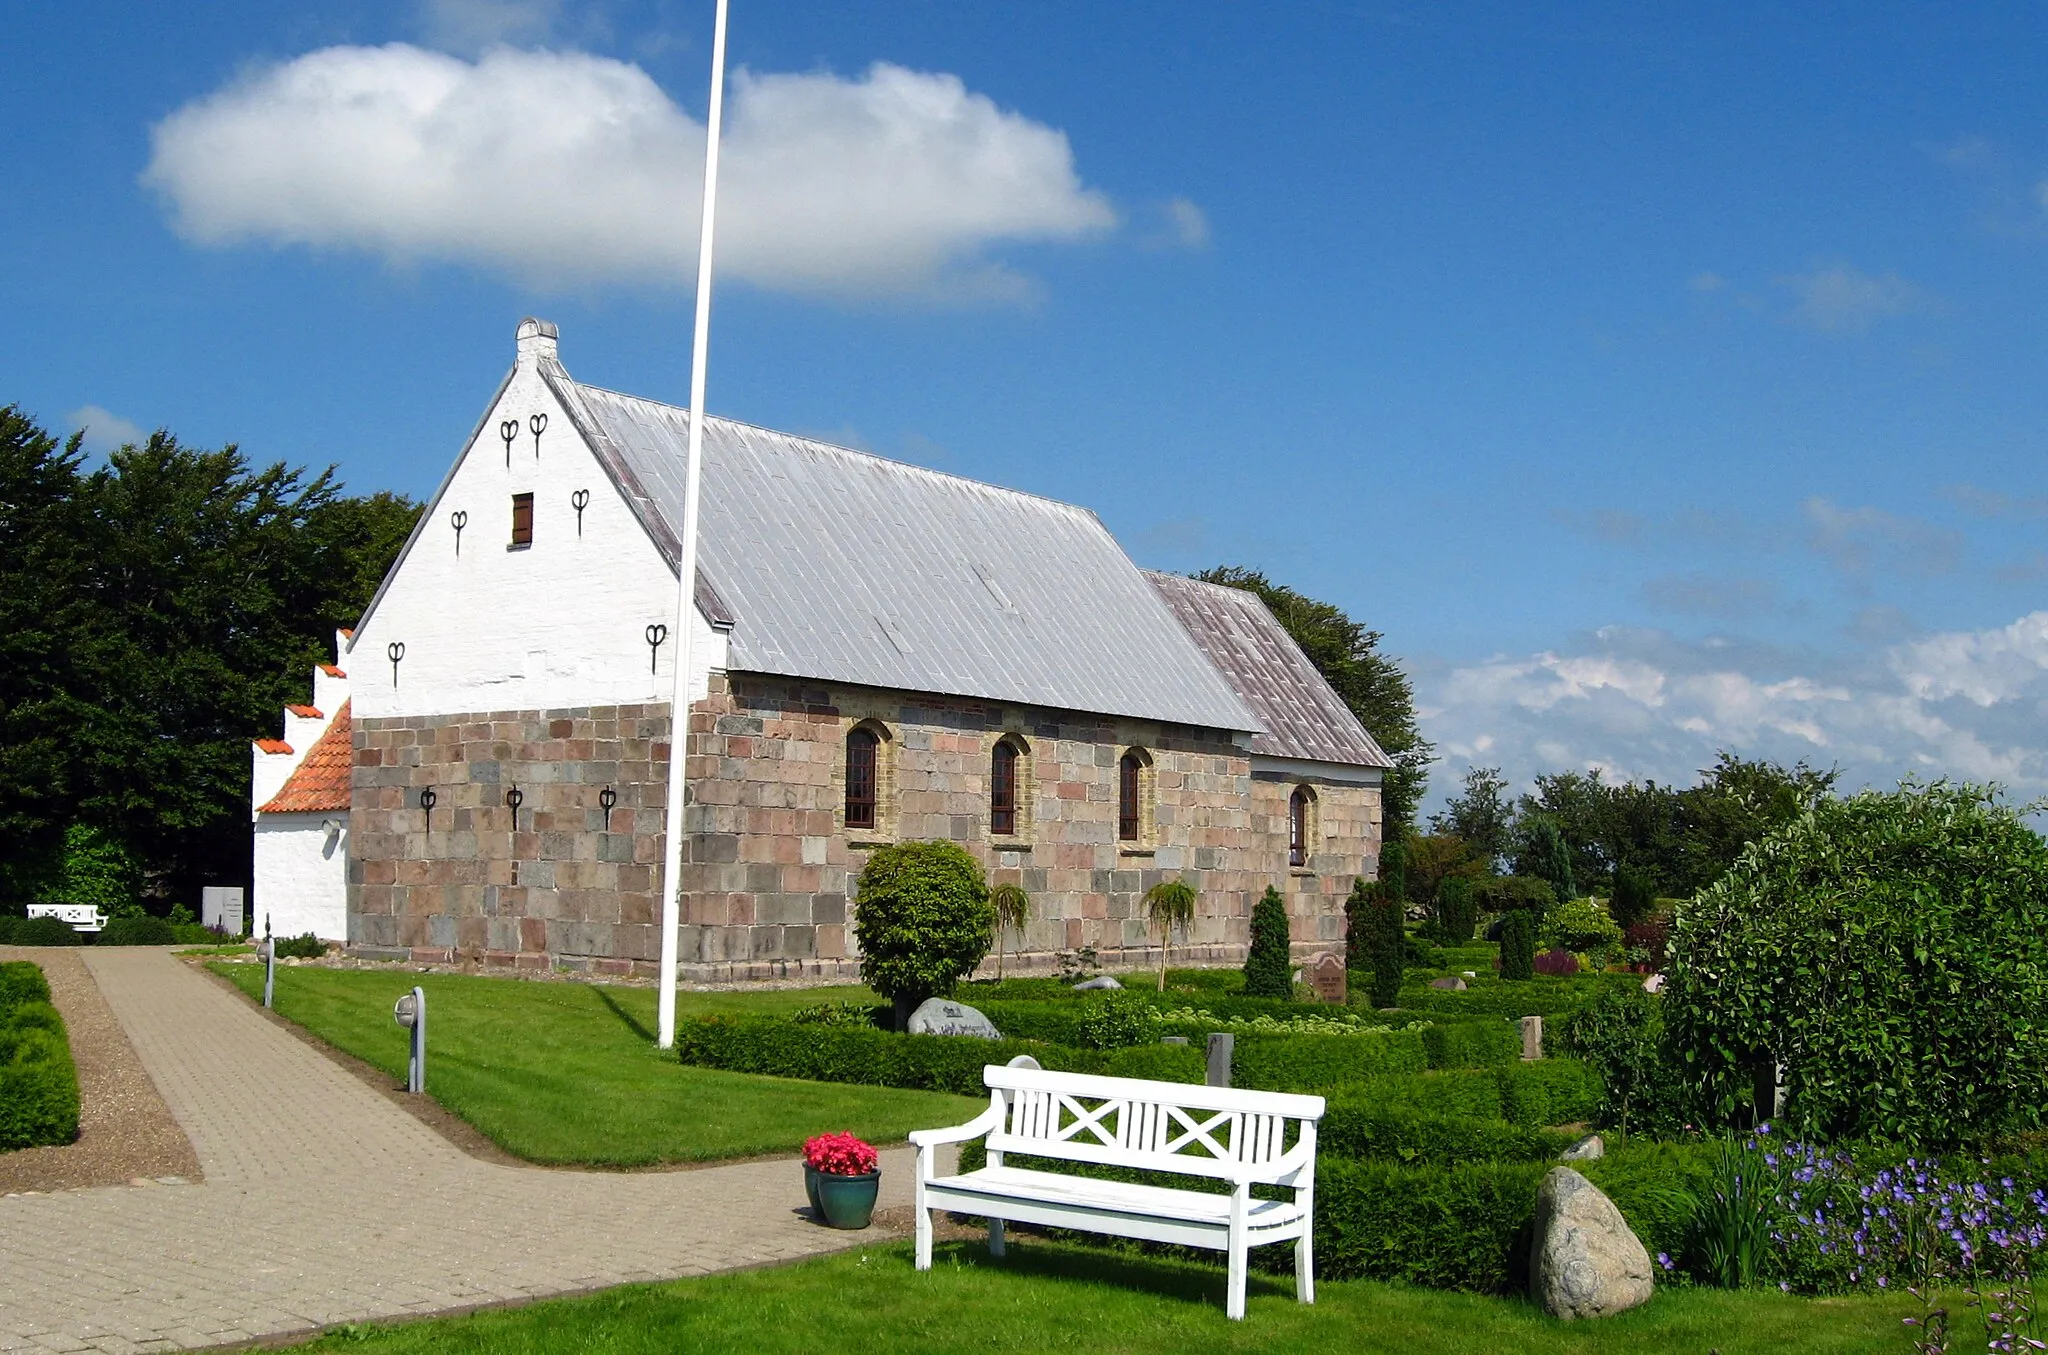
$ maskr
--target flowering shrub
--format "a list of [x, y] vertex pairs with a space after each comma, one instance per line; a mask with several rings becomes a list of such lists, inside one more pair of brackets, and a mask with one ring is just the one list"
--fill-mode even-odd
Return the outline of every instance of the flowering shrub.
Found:
[[1534, 972], [1551, 976], [1572, 976], [1581, 972], [1582, 967], [1578, 956], [1571, 951], [1559, 948], [1544, 952], [1534, 957], [1532, 964]]
[[2030, 1277], [2048, 1244], [2048, 1191], [2007, 1177], [1981, 1181], [1970, 1170], [1912, 1156], [1892, 1165], [1861, 1169], [1848, 1153], [1779, 1140], [1767, 1124], [1725, 1150], [1707, 1199], [1696, 1200], [1689, 1260], [1701, 1279], [1732, 1285], [1770, 1280], [1786, 1291], [1837, 1293], [1859, 1290], [1962, 1288], [1990, 1322], [2005, 1322], [2015, 1343], [1993, 1349], [2041, 1349], [2024, 1330], [2031, 1322]]
[[840, 1132], [817, 1136], [805, 1141], [804, 1152], [806, 1164], [820, 1173], [832, 1175], [863, 1175], [877, 1170], [878, 1158], [875, 1149], [850, 1133]]

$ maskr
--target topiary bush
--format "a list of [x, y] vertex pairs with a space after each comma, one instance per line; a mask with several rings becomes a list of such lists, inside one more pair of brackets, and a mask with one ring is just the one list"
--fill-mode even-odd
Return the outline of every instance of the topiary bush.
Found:
[[1451, 946], [1466, 945], [1473, 940], [1476, 910], [1473, 880], [1464, 876], [1446, 877], [1439, 887], [1436, 908], [1438, 929], [1445, 944]]
[[983, 868], [962, 847], [950, 841], [917, 841], [875, 848], [857, 880], [854, 927], [861, 952], [861, 980], [894, 1003], [897, 1029], [903, 1030], [916, 1007], [930, 997], [946, 995], [982, 961], [991, 945], [994, 916]]
[[1500, 975], [1505, 980], [1527, 980], [1533, 976], [1536, 929], [1534, 917], [1527, 910], [1517, 910], [1506, 915], [1502, 921], [1500, 941]]
[[1990, 790], [1968, 785], [1907, 783], [1898, 790], [1823, 801], [1746, 850], [1729, 873], [1680, 908], [1671, 933], [1663, 1016], [1702, 1116], [1723, 1122], [1752, 1099], [1755, 1073], [1775, 1060], [1784, 1066], [1788, 1093], [1782, 1121], [1795, 1133], [1824, 1141], [1868, 1137], [1939, 1146], [2042, 1127], [2048, 1072], [2048, 845]]
[[1578, 899], [1561, 904], [1547, 915], [1543, 928], [1558, 947], [1595, 958], [1596, 962], [1605, 962], [1623, 943], [1623, 931], [1599, 904], [1590, 899]]
[[1371, 972], [1370, 999], [1372, 1007], [1384, 1009], [1397, 1006], [1406, 957], [1407, 941], [1403, 925], [1403, 908], [1398, 899], [1383, 891], [1366, 909], [1365, 919], [1368, 927], [1367, 954]]
[[1608, 910], [1615, 923], [1625, 931], [1646, 920], [1655, 909], [1655, 888], [1647, 875], [1625, 865], [1617, 870]]
[[174, 944], [176, 939], [172, 925], [162, 918], [146, 915], [127, 915], [111, 918], [94, 943], [101, 946], [157, 946]]
[[1243, 969], [1245, 995], [1255, 997], [1292, 998], [1292, 966], [1288, 915], [1284, 901], [1275, 888], [1269, 885], [1254, 907], [1250, 921], [1250, 943]]

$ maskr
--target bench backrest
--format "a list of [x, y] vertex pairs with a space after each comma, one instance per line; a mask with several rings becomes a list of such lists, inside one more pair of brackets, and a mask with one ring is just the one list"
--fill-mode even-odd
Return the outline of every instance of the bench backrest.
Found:
[[1003, 1126], [987, 1138], [990, 1150], [1223, 1178], [1274, 1162], [1293, 1147], [1303, 1129], [1289, 1134], [1290, 1125], [1312, 1126], [1325, 1112], [1321, 1096], [1277, 1093], [990, 1065], [984, 1071], [985, 1082], [1004, 1114]]

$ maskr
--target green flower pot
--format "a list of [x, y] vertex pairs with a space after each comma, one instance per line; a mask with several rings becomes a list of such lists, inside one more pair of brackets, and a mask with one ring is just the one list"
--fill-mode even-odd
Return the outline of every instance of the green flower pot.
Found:
[[814, 1174], [815, 1191], [820, 1213], [829, 1226], [840, 1229], [859, 1230], [869, 1226], [878, 1194], [880, 1174], [879, 1170], [861, 1175]]
[[810, 1207], [814, 1215], [822, 1217], [822, 1210], [817, 1182], [821, 1174], [807, 1162], [804, 1166], [806, 1191]]

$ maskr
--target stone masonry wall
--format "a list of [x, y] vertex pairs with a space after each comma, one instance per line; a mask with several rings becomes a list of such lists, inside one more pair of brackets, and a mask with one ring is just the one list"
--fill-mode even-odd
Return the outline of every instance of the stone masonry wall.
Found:
[[[1342, 902], [1356, 874], [1377, 869], [1379, 790], [1311, 779], [1313, 852], [1305, 870], [1287, 866], [1287, 805], [1297, 780], [1253, 776], [1249, 755], [1214, 732], [980, 702], [733, 674], [692, 711], [681, 955], [689, 979], [855, 976], [848, 896], [869, 849], [881, 842], [936, 837], [960, 841], [989, 868], [992, 882], [1017, 881], [1032, 897], [1034, 915], [1022, 938], [1006, 936], [1010, 969], [1050, 968], [1056, 952], [1092, 945], [1105, 965], [1156, 963], [1157, 947], [1143, 920], [1142, 892], [1167, 876], [1186, 875], [1201, 898], [1191, 937], [1175, 943], [1175, 962], [1237, 963], [1245, 952], [1250, 906], [1269, 883], [1288, 898], [1298, 952], [1342, 945]], [[658, 955], [659, 871], [668, 735], [664, 705], [361, 722], [357, 730], [349, 940], [365, 950], [527, 965], [562, 963], [612, 972], [650, 972]], [[882, 737], [878, 828], [848, 832], [843, 822], [845, 733], [862, 722]], [[1018, 834], [996, 839], [988, 833], [987, 779], [993, 743], [1005, 736], [1020, 744]], [[1143, 786], [1148, 821], [1143, 842], [1116, 841], [1117, 762], [1133, 746], [1150, 759]], [[619, 796], [606, 833], [597, 796], [609, 784]], [[524, 796], [517, 833], [503, 795], [516, 782]], [[425, 784], [438, 792], [430, 831], [416, 799]]]

